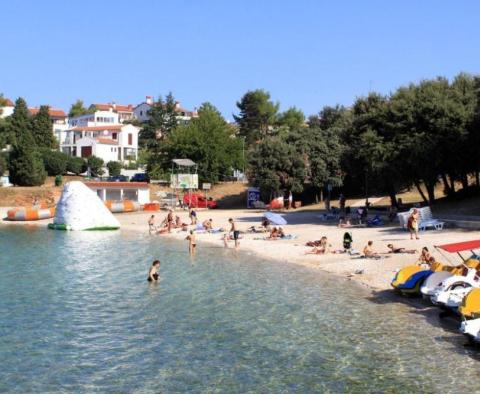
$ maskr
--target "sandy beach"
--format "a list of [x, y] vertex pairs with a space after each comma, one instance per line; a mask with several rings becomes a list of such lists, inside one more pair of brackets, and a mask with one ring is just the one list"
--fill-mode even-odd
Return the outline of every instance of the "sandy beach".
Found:
[[[420, 234], [420, 240], [410, 240], [409, 234], [399, 228], [398, 224], [379, 227], [366, 227], [338, 228], [336, 221], [325, 222], [320, 219], [318, 211], [301, 211], [282, 212], [288, 223], [284, 228], [286, 233], [294, 235], [296, 239], [286, 240], [269, 240], [259, 239], [268, 235], [259, 233], [245, 233], [240, 241], [240, 251], [248, 251], [266, 259], [270, 259], [282, 264], [297, 264], [324, 271], [346, 279], [351, 280], [377, 291], [390, 289], [390, 283], [397, 270], [416, 261], [418, 254], [386, 254], [388, 244], [392, 243], [398, 247], [419, 250], [426, 245], [433, 253], [437, 260], [449, 263], [433, 249], [434, 245], [480, 238], [480, 232], [455, 229], [445, 229], [441, 231], [430, 230]], [[378, 260], [362, 258], [345, 254], [308, 255], [304, 252], [313, 249], [304, 245], [308, 241], [317, 240], [324, 236], [328, 238], [333, 250], [342, 249], [343, 234], [346, 230], [353, 234], [353, 248], [360, 252], [369, 240], [373, 241], [374, 250], [382, 254], [383, 258]], [[199, 222], [211, 218], [213, 222], [213, 227], [222, 227], [228, 229], [228, 218], [234, 218], [240, 231], [245, 231], [251, 226], [259, 226], [264, 211], [240, 209], [236, 210], [222, 210], [197, 211]], [[170, 237], [183, 241], [188, 233], [174, 228], [171, 234], [149, 235], [147, 221], [152, 212], [135, 212], [115, 215], [121, 223], [123, 231], [136, 231], [152, 237]], [[198, 233], [196, 237], [199, 250], [206, 242], [223, 248], [222, 234]], [[176, 212], [185, 223], [190, 223], [188, 212], [183, 210]], [[160, 223], [166, 215], [165, 211], [155, 212], [156, 223]], [[24, 222], [10, 222], [2, 220], [1, 226], [28, 224]], [[45, 227], [51, 220], [27, 223]], [[5, 217], [8, 208], [0, 208], [1, 218]], [[459, 259], [453, 255], [451, 261], [457, 264]], [[229, 241], [229, 247], [234, 248], [233, 241]], [[185, 250], [189, 246], [185, 240]], [[363, 273], [354, 274], [359, 271]]]

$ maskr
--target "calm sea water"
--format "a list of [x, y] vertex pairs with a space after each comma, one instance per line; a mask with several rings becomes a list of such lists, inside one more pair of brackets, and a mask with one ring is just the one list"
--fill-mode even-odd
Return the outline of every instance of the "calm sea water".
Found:
[[[302, 268], [262, 261], [249, 254], [203, 246], [193, 262], [185, 252], [188, 245], [158, 237], [116, 232], [61, 232], [30, 228], [0, 228], [0, 392], [152, 392], [262, 392], [471, 392], [480, 390], [478, 352], [463, 349], [464, 338], [438, 325], [435, 315], [391, 299], [377, 300], [355, 284]], [[146, 281], [148, 267], [154, 258], [161, 258], [161, 283], [150, 285]]]

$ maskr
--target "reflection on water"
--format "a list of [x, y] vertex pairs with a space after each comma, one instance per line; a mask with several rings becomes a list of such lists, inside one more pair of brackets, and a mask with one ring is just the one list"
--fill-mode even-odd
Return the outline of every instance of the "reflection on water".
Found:
[[[472, 392], [478, 389], [480, 382], [476, 353], [463, 348], [463, 337], [428, 321], [434, 318], [408, 305], [389, 301], [373, 302], [365, 290], [347, 282], [301, 268], [261, 261], [249, 255], [219, 248], [200, 248], [193, 264], [186, 250], [188, 245], [162, 238], [115, 232], [63, 232], [14, 228], [0, 231], [1, 254], [0, 259], [0, 392], [47, 391], [102, 392], [172, 392], [178, 391], [245, 392], [449, 392]], [[161, 283], [150, 284], [146, 282], [148, 268], [154, 258], [161, 258]]]

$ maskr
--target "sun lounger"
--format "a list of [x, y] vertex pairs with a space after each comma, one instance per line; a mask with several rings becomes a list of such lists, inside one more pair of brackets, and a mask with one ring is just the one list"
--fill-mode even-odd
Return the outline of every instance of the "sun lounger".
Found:
[[433, 228], [436, 230], [442, 230], [444, 225], [444, 222], [439, 221], [438, 219], [434, 219], [431, 211], [430, 207], [426, 207], [418, 209], [420, 218], [419, 229], [419, 231], [424, 231], [428, 228]]
[[[419, 231], [424, 231], [428, 228], [432, 228], [436, 230], [442, 230], [445, 223], [437, 219], [434, 219], [430, 207], [424, 207], [422, 208], [417, 208], [419, 215]], [[407, 228], [408, 219], [412, 212], [413, 208], [406, 212], [398, 213], [397, 216], [399, 220], [400, 226], [405, 229]]]

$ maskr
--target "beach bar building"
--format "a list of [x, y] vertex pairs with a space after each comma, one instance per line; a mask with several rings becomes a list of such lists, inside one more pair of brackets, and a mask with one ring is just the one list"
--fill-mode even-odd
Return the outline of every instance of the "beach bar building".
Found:
[[137, 202], [142, 205], [150, 202], [150, 192], [148, 183], [144, 182], [87, 182], [84, 184], [94, 191], [102, 201], [119, 201], [128, 200]]

